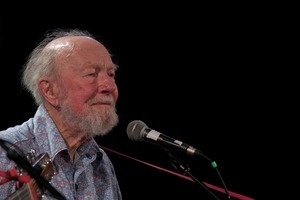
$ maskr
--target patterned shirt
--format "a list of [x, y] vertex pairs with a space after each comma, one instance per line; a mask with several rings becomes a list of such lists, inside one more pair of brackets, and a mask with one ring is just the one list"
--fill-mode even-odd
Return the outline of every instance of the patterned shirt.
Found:
[[[49, 183], [68, 200], [79, 200], [83, 199], [94, 200], [98, 199], [105, 200], [122, 200], [121, 193], [114, 169], [112, 164], [106, 153], [98, 145], [94, 139], [88, 140], [78, 148], [74, 161], [72, 162], [65, 143], [54, 123], [43, 106], [39, 106], [34, 117], [20, 125], [0, 131], [0, 139], [4, 140], [17, 146], [25, 153], [34, 151], [36, 156], [45, 154], [48, 154], [55, 173]], [[8, 159], [6, 151], [0, 146], [0, 171], [7, 171], [12, 168], [16, 169], [16, 165], [14, 161]], [[16, 192], [15, 185], [15, 181], [10, 181], [0, 185], [0, 199], [4, 199], [9, 195]], [[42, 199], [56, 199], [46, 191]]]

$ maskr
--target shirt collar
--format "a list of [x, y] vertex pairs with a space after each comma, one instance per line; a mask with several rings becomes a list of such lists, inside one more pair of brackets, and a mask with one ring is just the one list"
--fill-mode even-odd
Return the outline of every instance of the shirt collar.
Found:
[[[67, 147], [55, 124], [49, 115], [47, 111], [43, 105], [40, 105], [37, 110], [35, 115], [33, 119], [35, 136], [41, 153], [46, 152], [48, 152], [50, 159], [53, 160], [56, 155], [60, 152], [64, 150], [67, 150]], [[99, 147], [95, 140], [92, 138], [88, 139], [83, 145], [79, 147], [78, 152], [79, 154], [84, 155], [82, 154], [91, 155], [98, 154], [98, 156], [102, 157], [103, 152], [102, 151]]]

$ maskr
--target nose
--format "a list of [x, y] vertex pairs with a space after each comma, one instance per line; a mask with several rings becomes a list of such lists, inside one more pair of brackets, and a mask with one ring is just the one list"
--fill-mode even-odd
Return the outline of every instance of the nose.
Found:
[[117, 91], [117, 86], [115, 82], [115, 78], [108, 75], [108, 74], [104, 74], [98, 77], [98, 92], [103, 93], [113, 93], [116, 89]]

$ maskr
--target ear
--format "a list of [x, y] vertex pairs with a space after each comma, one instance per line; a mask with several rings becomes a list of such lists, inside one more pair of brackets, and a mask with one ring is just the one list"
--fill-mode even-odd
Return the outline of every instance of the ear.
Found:
[[58, 106], [59, 102], [58, 97], [58, 92], [56, 90], [56, 84], [52, 82], [47, 78], [41, 78], [39, 81], [39, 89], [41, 93], [45, 99], [47, 101], [53, 106], [55, 107]]

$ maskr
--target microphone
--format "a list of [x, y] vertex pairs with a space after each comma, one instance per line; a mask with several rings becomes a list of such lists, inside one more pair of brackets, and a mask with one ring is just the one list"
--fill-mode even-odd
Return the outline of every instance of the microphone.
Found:
[[212, 162], [212, 160], [208, 157], [201, 151], [197, 149], [192, 146], [175, 139], [149, 128], [145, 123], [139, 120], [135, 120], [131, 122], [130, 122], [127, 127], [127, 134], [130, 139], [134, 141], [144, 141], [148, 142], [164, 147], [171, 148], [189, 155], [195, 157], [200, 157], [204, 158], [209, 161]]

